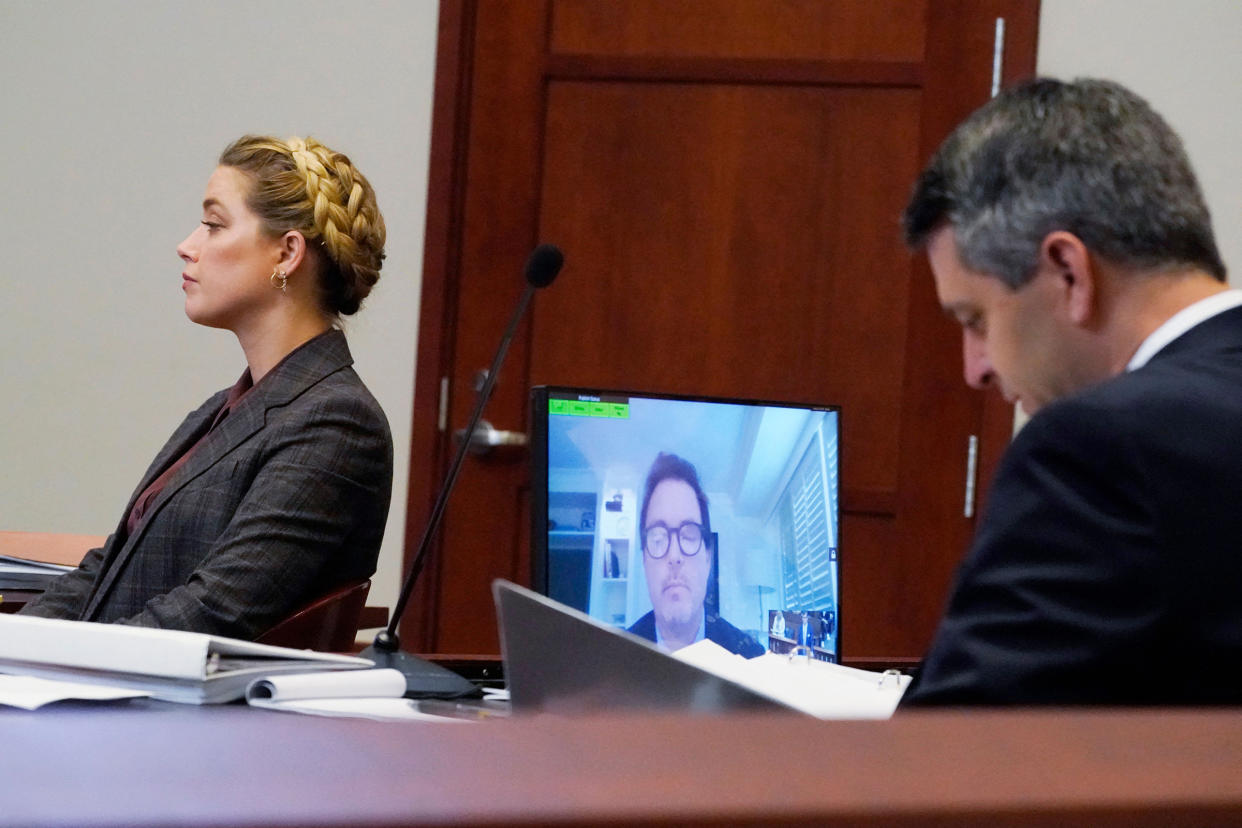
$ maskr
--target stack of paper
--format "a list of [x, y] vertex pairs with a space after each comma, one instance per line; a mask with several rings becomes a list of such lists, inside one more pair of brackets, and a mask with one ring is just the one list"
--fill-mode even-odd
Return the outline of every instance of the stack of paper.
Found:
[[[366, 718], [380, 720], [411, 720], [462, 723], [470, 720], [460, 715], [423, 712], [420, 701], [402, 698], [406, 685], [404, 676], [394, 669], [363, 669], [288, 673], [252, 678], [245, 687], [245, 698], [250, 706], [288, 712], [339, 717]], [[63, 701], [115, 702], [152, 696], [151, 692], [92, 683], [54, 680], [25, 675], [0, 675], [0, 707], [15, 707], [32, 710]], [[473, 719], [485, 718], [481, 710]]]
[[775, 699], [803, 712], [825, 719], [885, 719], [891, 717], [912, 677], [895, 671], [880, 673], [852, 668], [799, 656], [778, 655], [770, 652], [753, 659], [746, 659], [730, 652], [712, 641], [705, 639], [671, 654], [676, 658]]
[[50, 704], [67, 700], [84, 701], [112, 701], [149, 696], [151, 693], [102, 685], [60, 681], [21, 675], [0, 675], [0, 706], [16, 707], [28, 710], [35, 710]]
[[71, 570], [75, 567], [51, 563], [31, 560], [4, 555], [0, 555], [0, 590], [10, 589], [37, 590], [44, 590], [48, 583], [63, 573]]
[[91, 683], [148, 692], [156, 699], [200, 704], [231, 701], [242, 697], [249, 682], [255, 678], [272, 674], [372, 668], [374, 663], [367, 659], [272, 646], [200, 633], [0, 614], [0, 673]]

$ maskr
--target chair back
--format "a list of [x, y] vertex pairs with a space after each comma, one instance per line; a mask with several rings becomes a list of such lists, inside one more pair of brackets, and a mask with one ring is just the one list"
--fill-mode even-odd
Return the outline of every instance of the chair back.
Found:
[[369, 579], [359, 582], [354, 582], [341, 586], [300, 609], [270, 629], [257, 639], [258, 643], [294, 648], [331, 652], [348, 652], [353, 649], [362, 611], [371, 583]]

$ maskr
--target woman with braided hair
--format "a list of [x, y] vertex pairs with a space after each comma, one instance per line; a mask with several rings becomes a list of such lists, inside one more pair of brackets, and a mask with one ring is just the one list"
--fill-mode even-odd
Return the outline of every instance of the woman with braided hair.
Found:
[[296, 609], [341, 584], [368, 578], [374, 571], [390, 500], [393, 450], [386, 415], [355, 372], [339, 320], [357, 310], [377, 280], [384, 255], [385, 228], [371, 185], [346, 157], [313, 140], [245, 136], [226, 148], [207, 184], [201, 223], [179, 246], [186, 314], [195, 323], [232, 331], [241, 345], [248, 366], [234, 387], [218, 392], [185, 419], [156, 457], [136, 489], [112, 536], [22, 611], [31, 615], [193, 630], [253, 640]]

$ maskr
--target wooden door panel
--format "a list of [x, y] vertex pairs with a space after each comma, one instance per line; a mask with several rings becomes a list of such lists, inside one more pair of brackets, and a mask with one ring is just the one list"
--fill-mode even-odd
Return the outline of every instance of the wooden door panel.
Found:
[[846, 502], [842, 504], [841, 531], [840, 583], [841, 641], [843, 652], [853, 661], [868, 657], [886, 661], [893, 657], [900, 658], [910, 652], [912, 633], [918, 632], [907, 607], [894, 600], [894, 591], [901, 591], [901, 561], [898, 524], [889, 500], [888, 504], [868, 513]]
[[[519, 274], [525, 254], [540, 240], [559, 243], [568, 256], [563, 276], [538, 298], [516, 340], [486, 415], [498, 428], [525, 429], [527, 388], [538, 382], [834, 403], [843, 405], [841, 578], [844, 655], [856, 662], [917, 657], [933, 629], [951, 572], [973, 525], [962, 509], [967, 438], [981, 434], [985, 473], [1006, 442], [1006, 407], [963, 389], [956, 333], [938, 310], [926, 264], [901, 246], [896, 220], [922, 160], [957, 120], [987, 97], [995, 16], [1007, 16], [1011, 39], [1003, 61], [1008, 80], [1032, 71], [1038, 3], [1032, 0], [442, 0], [440, 44], [407, 536], [410, 552], [453, 449], [448, 432], [463, 425], [473, 404], [472, 375], [487, 365], [522, 286]], [[436, 652], [497, 652], [489, 583], [496, 576], [525, 582], [529, 574], [527, 457], [510, 451], [467, 461], [446, 516], [442, 537], [402, 631], [410, 648]], [[441, 376], [447, 380], [447, 422], [441, 423]]]
[[[870, 217], [898, 215], [917, 167], [909, 136], [918, 133], [919, 95], [913, 90], [746, 86], [556, 83], [549, 92], [541, 218], [542, 235], [575, 252], [574, 284], [541, 296], [535, 315], [530, 375], [532, 383], [601, 385], [660, 391], [840, 403], [844, 411], [843, 484], [848, 488], [896, 491], [901, 386], [867, 381], [869, 377], [903, 375], [905, 317], [911, 259], [892, 239], [892, 222], [877, 232]], [[860, 174], [876, 151], [890, 160], [883, 168]], [[906, 139], [872, 140], [882, 125]]]
[[622, 3], [593, 0], [557, 0], [552, 5], [551, 52], [593, 55], [660, 56], [673, 55], [718, 58], [830, 60], [880, 60], [921, 61], [927, 4], [918, 0], [676, 0], [632, 0]]

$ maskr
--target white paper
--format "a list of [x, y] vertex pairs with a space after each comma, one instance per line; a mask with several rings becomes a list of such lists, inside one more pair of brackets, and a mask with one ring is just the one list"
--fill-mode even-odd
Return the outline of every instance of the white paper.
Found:
[[251, 679], [281, 673], [373, 668], [373, 662], [356, 657], [273, 646], [195, 632], [5, 614], [0, 614], [0, 671], [51, 679], [98, 684], [151, 692], [155, 698], [182, 703], [216, 703], [240, 699]]
[[262, 677], [251, 682], [247, 687], [245, 696], [248, 703], [265, 702], [271, 704], [305, 699], [346, 698], [398, 698], [404, 695], [406, 684], [403, 675], [395, 669], [386, 668], [345, 671], [312, 672]]
[[746, 659], [730, 652], [712, 641], [706, 639], [672, 653], [674, 657], [775, 699], [803, 712], [825, 719], [890, 719], [911, 678], [903, 674], [873, 672], [806, 658], [767, 653], [754, 659]]
[[310, 715], [352, 717], [387, 720], [465, 721], [461, 719], [424, 713], [417, 702], [403, 698], [406, 687], [405, 677], [396, 669], [384, 668], [353, 671], [294, 674], [266, 677], [251, 682], [246, 691], [246, 700], [251, 706]]
[[0, 675], [0, 705], [18, 707], [28, 710], [35, 710], [50, 703], [67, 700], [86, 700], [101, 701], [145, 697], [151, 693], [122, 688], [45, 679], [22, 675]]

